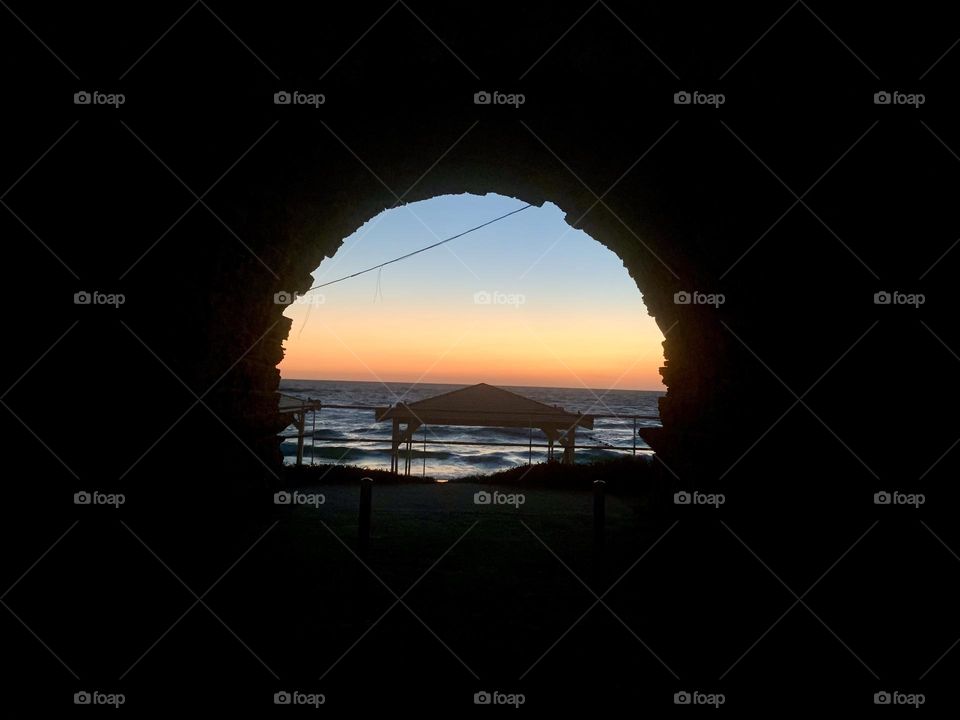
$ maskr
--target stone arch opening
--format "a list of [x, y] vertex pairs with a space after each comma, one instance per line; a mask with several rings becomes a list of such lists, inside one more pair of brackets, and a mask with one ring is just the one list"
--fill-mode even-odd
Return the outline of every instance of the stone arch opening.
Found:
[[[540, 206], [493, 193], [481, 196], [459, 193], [388, 209], [366, 221], [312, 272], [311, 290], [295, 300], [290, 290], [279, 296], [291, 325], [284, 346], [281, 388], [296, 394], [334, 392], [333, 404], [365, 402], [381, 405], [449, 391], [452, 387], [423, 388], [430, 385], [461, 386], [482, 382], [503, 387], [526, 388], [542, 401], [574, 403], [573, 409], [599, 416], [598, 440], [644, 453], [645, 441], [614, 415], [639, 414], [641, 430], [658, 411], [656, 395], [635, 395], [632, 391], [662, 392], [663, 334], [648, 313], [635, 279], [628, 275], [621, 259], [606, 246], [564, 221], [570, 215], [548, 200]], [[320, 447], [321, 462], [339, 462], [342, 454], [376, 465], [383, 460], [365, 444], [353, 448], [347, 437]], [[497, 463], [488, 446], [485, 453], [475, 448], [455, 448], [470, 457], [464, 462], [443, 463], [438, 472], [469, 474], [469, 458]], [[452, 244], [383, 267], [382, 279], [378, 264], [448, 239]], [[283, 445], [287, 464], [297, 459], [295, 439]], [[367, 414], [352, 410], [349, 425], [367, 425]], [[331, 416], [324, 412], [320, 418], [308, 413], [306, 436], [313, 422], [327, 423]], [[344, 383], [373, 383], [351, 387], [356, 399], [343, 399]], [[303, 462], [314, 463], [313, 445], [308, 437]], [[507, 459], [489, 470], [514, 466]], [[535, 453], [522, 450], [525, 464]], [[430, 444], [443, 440], [432, 431]], [[592, 458], [598, 448], [583, 450]]]

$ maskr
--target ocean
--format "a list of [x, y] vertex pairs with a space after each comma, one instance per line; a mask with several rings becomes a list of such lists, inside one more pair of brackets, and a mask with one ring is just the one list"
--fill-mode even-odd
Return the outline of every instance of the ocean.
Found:
[[[427, 445], [424, 452], [424, 428], [419, 429], [414, 436], [411, 473], [447, 480], [500, 471], [528, 463], [530, 432], [524, 428], [504, 428], [429, 426], [426, 430]], [[564, 388], [502, 386], [507, 389], [534, 400], [576, 412], [621, 416], [595, 419], [594, 430], [577, 429], [576, 463], [621, 457], [632, 450], [584, 449], [580, 446], [613, 446], [632, 448], [634, 420], [622, 416], [633, 415], [658, 416], [658, 399], [665, 393], [657, 391], [612, 390], [608, 391]], [[388, 470], [390, 466], [390, 422], [375, 422], [373, 410], [324, 408], [307, 416], [303, 464], [345, 464]], [[400, 400], [408, 403], [457, 389], [464, 385], [297, 380], [282, 379], [279, 388], [284, 394], [334, 405], [388, 406]], [[533, 430], [532, 463], [546, 461], [546, 443], [543, 432]], [[294, 464], [296, 457], [296, 437], [280, 444], [285, 463]], [[519, 447], [443, 445], [442, 441], [462, 441], [500, 443], [518, 443]], [[637, 427], [660, 427], [659, 419], [637, 419]], [[637, 436], [637, 453], [650, 454], [650, 448]], [[295, 429], [291, 425], [282, 434], [295, 436]], [[373, 439], [380, 441], [350, 444], [354, 441]]]

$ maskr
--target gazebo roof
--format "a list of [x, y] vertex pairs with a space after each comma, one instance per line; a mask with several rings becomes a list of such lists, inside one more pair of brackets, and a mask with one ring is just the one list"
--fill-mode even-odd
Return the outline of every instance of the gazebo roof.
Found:
[[431, 425], [449, 425], [503, 427], [558, 427], [564, 429], [575, 426], [593, 429], [593, 416], [574, 413], [530, 399], [513, 392], [484, 383], [480, 383], [411, 403], [399, 403], [390, 407], [376, 408], [376, 421], [397, 419]]
[[319, 400], [309, 400], [300, 398], [282, 393], [278, 393], [278, 411], [282, 414], [287, 414], [309, 410], [319, 410], [322, 404]]

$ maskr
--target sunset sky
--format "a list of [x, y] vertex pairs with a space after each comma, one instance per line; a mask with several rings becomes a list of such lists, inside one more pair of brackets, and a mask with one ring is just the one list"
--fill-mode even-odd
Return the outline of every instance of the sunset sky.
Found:
[[[451, 242], [385, 268], [311, 292], [284, 311], [294, 321], [280, 367], [283, 378], [513, 385], [661, 390], [662, 334], [645, 309], [641, 294], [616, 255], [581, 231], [569, 228], [560, 209], [548, 203], [541, 208], [533, 207]], [[334, 257], [326, 259], [313, 274], [316, 285], [380, 263], [458, 233], [523, 206], [523, 201], [496, 195], [442, 196], [383, 212], [348, 237]]]

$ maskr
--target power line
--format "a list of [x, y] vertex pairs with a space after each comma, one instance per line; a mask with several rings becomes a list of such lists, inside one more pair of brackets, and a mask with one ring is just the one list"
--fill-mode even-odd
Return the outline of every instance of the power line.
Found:
[[381, 268], [387, 265], [398, 262], [461, 237], [470, 233], [499, 221], [533, 206], [532, 204], [528, 204], [520, 208], [507, 213], [484, 223], [432, 244], [388, 261], [334, 280], [311, 287], [307, 292], [334, 284]]

